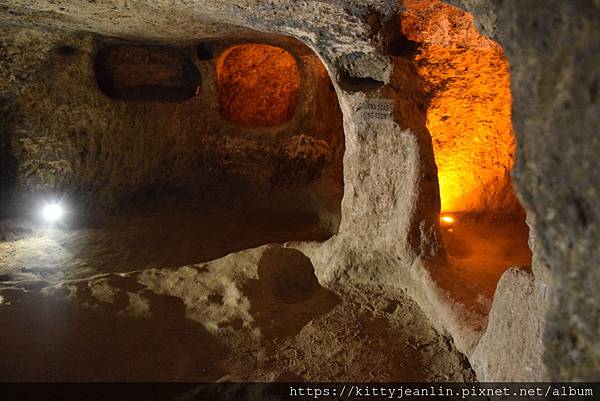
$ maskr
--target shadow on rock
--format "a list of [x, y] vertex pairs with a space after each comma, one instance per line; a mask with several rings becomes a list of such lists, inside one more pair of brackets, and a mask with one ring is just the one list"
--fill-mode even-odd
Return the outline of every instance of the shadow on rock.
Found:
[[50, 381], [111, 380], [144, 381], [193, 380], [210, 381], [215, 380], [225, 374], [222, 362], [228, 355], [229, 349], [203, 327], [185, 318], [185, 307], [180, 299], [159, 295], [144, 291], [143, 295], [148, 301], [152, 316], [148, 318], [122, 316], [104, 308], [84, 307], [70, 300], [59, 300], [36, 293], [3, 293], [10, 304], [0, 306], [0, 319], [3, 323], [3, 328], [0, 332], [0, 376], [5, 380], [39, 380]]
[[280, 247], [266, 249], [260, 260], [258, 266], [258, 273], [259, 279], [249, 281], [244, 288], [244, 292], [250, 301], [250, 313], [266, 339], [294, 336], [308, 323], [315, 318], [332, 310], [340, 301], [336, 294], [320, 286], [314, 272], [314, 267], [310, 259], [298, 250]]

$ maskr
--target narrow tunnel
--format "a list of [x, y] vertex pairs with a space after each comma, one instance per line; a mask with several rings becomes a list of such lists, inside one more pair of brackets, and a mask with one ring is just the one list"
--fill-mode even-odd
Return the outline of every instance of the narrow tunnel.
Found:
[[531, 261], [525, 212], [518, 199], [512, 184], [511, 173], [515, 160], [515, 141], [511, 118], [511, 100], [509, 64], [501, 46], [478, 32], [471, 15], [441, 1], [403, 0], [404, 11], [401, 15], [401, 31], [408, 43], [412, 45], [411, 57], [419, 75], [423, 80], [428, 100], [426, 125], [431, 136], [438, 176], [441, 203], [440, 220], [444, 245], [452, 268], [448, 277], [438, 277], [441, 286], [449, 290], [455, 298], [485, 315], [490, 308], [497, 282], [508, 267], [531, 268]]

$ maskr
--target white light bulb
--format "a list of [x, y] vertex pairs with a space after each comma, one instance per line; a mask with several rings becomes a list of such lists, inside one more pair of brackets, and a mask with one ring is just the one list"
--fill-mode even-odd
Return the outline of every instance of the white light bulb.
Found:
[[43, 211], [43, 215], [46, 221], [50, 222], [54, 222], [59, 220], [63, 217], [64, 212], [63, 208], [58, 204], [56, 203], [52, 203], [54, 204], [48, 204], [44, 207]]

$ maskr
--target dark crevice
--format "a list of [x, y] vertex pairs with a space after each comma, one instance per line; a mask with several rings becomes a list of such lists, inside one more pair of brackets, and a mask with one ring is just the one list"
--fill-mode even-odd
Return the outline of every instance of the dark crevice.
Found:
[[75, 53], [77, 49], [71, 46], [67, 45], [61, 45], [63, 46], [58, 46], [56, 49], [57, 53], [62, 56], [67, 57], [72, 55], [75, 54]]
[[216, 45], [213, 43], [204, 42], [199, 44], [196, 47], [196, 54], [198, 58], [198, 60], [202, 61], [206, 61], [210, 60], [214, 57], [216, 50]]
[[347, 91], [354, 92], [362, 91], [367, 92], [374, 91], [382, 88], [386, 83], [369, 77], [357, 77], [353, 76], [346, 70], [340, 67], [340, 72], [338, 75], [338, 80], [339, 86], [343, 89]]

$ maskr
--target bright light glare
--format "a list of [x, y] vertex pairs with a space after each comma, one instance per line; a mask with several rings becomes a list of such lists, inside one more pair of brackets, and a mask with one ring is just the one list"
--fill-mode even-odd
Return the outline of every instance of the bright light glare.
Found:
[[454, 223], [455, 219], [451, 216], [446, 215], [441, 217], [441, 221], [446, 224], [450, 224]]
[[64, 209], [57, 203], [51, 203], [53, 204], [48, 204], [44, 206], [43, 211], [43, 216], [46, 221], [51, 222], [55, 222], [59, 220], [63, 217], [64, 213]]

